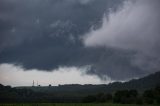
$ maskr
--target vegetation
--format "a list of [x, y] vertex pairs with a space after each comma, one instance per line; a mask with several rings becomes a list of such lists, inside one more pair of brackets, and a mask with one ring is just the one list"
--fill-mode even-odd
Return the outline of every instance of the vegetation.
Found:
[[116, 91], [113, 95], [109, 94], [102, 94], [92, 95], [86, 96], [83, 100], [83, 102], [88, 103], [101, 103], [105, 102], [110, 103], [127, 104], [160, 104], [160, 87], [156, 87], [155, 89], [150, 90], [146, 90], [144, 93], [140, 94], [136, 91], [138, 90], [126, 90]]
[[[83, 103], [99, 103], [128, 104], [160, 104], [160, 86], [158, 78], [160, 79], [160, 72], [155, 74], [141, 79], [135, 80], [130, 81], [125, 83], [120, 83], [116, 82], [112, 84], [106, 85], [80, 85], [76, 84], [72, 85], [66, 85], [52, 86], [50, 85], [45, 87], [41, 86], [23, 87], [19, 87], [13, 88], [9, 86], [4, 86], [0, 84], [0, 103]], [[150, 81], [148, 82], [152, 85], [150, 89], [138, 89], [148, 86], [149, 84], [145, 85], [147, 83], [144, 81]], [[142, 86], [137, 86], [137, 89], [130, 89], [135, 87], [136, 84]], [[156, 88], [155, 84], [156, 85], [158, 86]], [[111, 92], [110, 88], [111, 89], [113, 90]]]
[[0, 106], [160, 106], [158, 105], [145, 105], [147, 104], [143, 105], [129, 104], [115, 104], [101, 103], [95, 104], [97, 103], [37, 103], [39, 104], [34, 103], [32, 104], [0, 104]]
[[64, 94], [64, 96], [52, 94], [41, 92], [36, 92], [29, 89], [19, 89], [11, 88], [10, 86], [6, 86], [0, 85], [0, 102], [3, 103], [14, 103], [12, 102], [21, 103], [60, 103], [83, 103], [103, 103], [128, 104], [160, 104], [160, 87], [157, 87], [154, 89], [147, 90], [140, 94], [137, 90], [120, 90], [115, 92], [111, 94], [107, 93], [99, 93], [92, 95], [88, 95], [84, 97], [80, 95], [73, 96]]

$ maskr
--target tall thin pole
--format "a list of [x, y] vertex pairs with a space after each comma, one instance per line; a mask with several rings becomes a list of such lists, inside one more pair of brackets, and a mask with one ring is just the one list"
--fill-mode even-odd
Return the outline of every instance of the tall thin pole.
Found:
[[33, 81], [33, 85], [31, 86], [34, 86], [34, 79]]

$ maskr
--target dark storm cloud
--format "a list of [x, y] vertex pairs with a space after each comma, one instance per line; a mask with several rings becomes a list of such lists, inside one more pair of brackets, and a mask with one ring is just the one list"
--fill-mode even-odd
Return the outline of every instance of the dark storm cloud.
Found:
[[130, 51], [117, 50], [110, 48], [99, 47], [97, 48], [84, 47], [83, 43], [80, 39], [90, 28], [95, 29], [100, 28], [104, 14], [111, 10], [116, 11], [116, 8], [121, 5], [122, 1], [112, 0], [1, 0], [0, 3], [0, 63], [11, 63], [21, 65], [27, 69], [35, 69], [46, 70], [50, 71], [61, 66], [75, 66], [77, 67], [82, 66], [91, 65], [92, 67], [88, 74], [95, 74], [103, 78], [107, 75], [114, 79], [125, 79], [142, 76], [147, 73], [142, 70], [137, 65], [133, 65], [131, 61], [134, 52]]
[[54, 24], [57, 21], [62, 21], [62, 23], [66, 21], [69, 21], [74, 24], [78, 25], [78, 28], [79, 32], [83, 32], [89, 28], [89, 24], [91, 24], [91, 22], [97, 21], [103, 13], [106, 8], [105, 9], [106, 4], [105, 0], [100, 1], [102, 2], [92, 2], [95, 0], [44, 0], [14, 0], [1, 0], [0, 2], [1, 6], [0, 15], [1, 34], [1, 46], [6, 45], [12, 45], [23, 42], [24, 40], [28, 40], [33, 39], [36, 35], [36, 38], [40, 36], [48, 36], [49, 34], [54, 32], [50, 25]]
[[[129, 64], [129, 62], [134, 66], [138, 66], [141, 71], [139, 72], [150, 73], [160, 70], [160, 42], [159, 44], [160, 36], [160, 20], [159, 22], [160, 16], [160, 1], [158, 0], [136, 0], [134, 1], [130, 1], [124, 2], [124, 5], [118, 11], [114, 12], [110, 12], [109, 16], [108, 17], [104, 17], [102, 27], [96, 30], [93, 30], [87, 34], [84, 40], [85, 45], [89, 47], [96, 47], [103, 46], [112, 48], [125, 51], [129, 51], [134, 52], [128, 62]], [[121, 67], [117, 69], [122, 71], [119, 72], [124, 72], [123, 67]], [[128, 66], [126, 65], [119, 65], [122, 66]], [[123, 58], [126, 57], [125, 55]], [[120, 59], [116, 60], [119, 61]], [[126, 69], [129, 70], [131, 69]]]

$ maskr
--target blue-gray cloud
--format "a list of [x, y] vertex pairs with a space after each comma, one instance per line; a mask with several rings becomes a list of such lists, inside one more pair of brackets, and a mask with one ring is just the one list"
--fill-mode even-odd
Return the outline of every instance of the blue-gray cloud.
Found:
[[102, 18], [106, 13], [107, 17], [110, 10], [117, 11], [118, 7], [122, 5], [123, 0], [120, 1], [114, 0], [53, 0], [6, 0], [1, 0], [0, 3], [0, 63], [11, 63], [21, 65], [27, 69], [36, 69], [50, 71], [55, 69], [61, 66], [71, 67], [72, 66], [79, 67], [88, 65], [92, 67], [88, 74], [95, 74], [104, 79], [106, 74], [113, 79], [122, 80], [135, 77], [139, 77], [149, 73], [141, 69], [140, 66], [134, 64], [129, 60], [133, 60], [134, 51], [128, 51], [118, 50], [114, 48], [110, 47], [99, 47], [93, 48], [89, 47], [85, 47], [81, 39], [90, 28], [95, 29], [100, 28], [103, 22]]
[[160, 68], [160, 41], [159, 43], [160, 37], [160, 29], [159, 31], [160, 25], [160, 20], [159, 22], [160, 16], [160, 11], [159, 13], [160, 7], [160, 1], [158, 0], [137, 0], [135, 1], [128, 1], [124, 2], [124, 4], [120, 9], [115, 12], [110, 12], [109, 16], [104, 16], [103, 23], [102, 27], [96, 30], [93, 30], [88, 33], [84, 39], [84, 42], [86, 46], [93, 47], [102, 46], [109, 47], [126, 51], [131, 51], [135, 52], [131, 60], [130, 60], [132, 64], [138, 67], [142, 70], [151, 72], [158, 71]]

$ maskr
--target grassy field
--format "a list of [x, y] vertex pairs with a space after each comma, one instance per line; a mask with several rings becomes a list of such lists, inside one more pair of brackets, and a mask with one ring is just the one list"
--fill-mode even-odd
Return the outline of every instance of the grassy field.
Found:
[[98, 104], [94, 103], [93, 104], [89, 103], [91, 104], [79, 103], [50, 103], [52, 104], [46, 103], [48, 104], [42, 103], [38, 103], [40, 104], [0, 104], [0, 106], [160, 106], [158, 105], [143, 105], [129, 104], [108, 104], [104, 103], [106, 104], [98, 103], [100, 104], [96, 103]]

